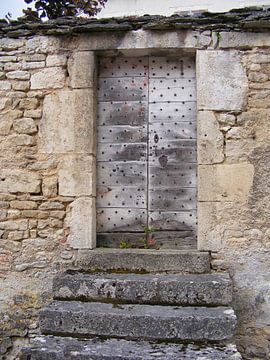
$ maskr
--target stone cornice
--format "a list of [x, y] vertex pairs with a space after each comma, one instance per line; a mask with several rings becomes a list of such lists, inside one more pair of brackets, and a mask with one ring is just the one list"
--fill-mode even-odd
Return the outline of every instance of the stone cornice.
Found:
[[140, 29], [157, 31], [162, 30], [189, 29], [203, 31], [207, 30], [222, 31], [229, 31], [231, 30], [244, 32], [249, 31], [260, 32], [269, 31], [270, 27], [270, 6], [266, 7], [252, 7], [239, 9], [235, 9], [225, 13], [193, 12], [186, 12], [168, 17], [158, 15], [154, 16], [146, 15], [139, 17], [134, 16], [119, 18], [97, 19], [76, 18], [72, 17], [61, 18], [44, 22], [30, 22], [20, 19], [9, 23], [5, 20], [0, 20], [0, 36], [15, 37], [29, 36], [38, 34], [43, 35], [74, 35], [80, 33], [84, 33], [102, 31], [110, 32], [117, 31], [125, 32]]

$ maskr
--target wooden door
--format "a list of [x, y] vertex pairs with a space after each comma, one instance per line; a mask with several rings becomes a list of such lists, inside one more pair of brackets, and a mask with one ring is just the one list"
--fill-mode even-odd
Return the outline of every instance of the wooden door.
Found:
[[97, 238], [99, 246], [121, 247], [188, 248], [196, 248], [196, 90], [194, 58], [185, 56], [176, 58], [156, 57], [149, 56], [138, 58], [121, 57], [109, 58], [101, 58], [99, 63], [98, 110], [97, 195]]

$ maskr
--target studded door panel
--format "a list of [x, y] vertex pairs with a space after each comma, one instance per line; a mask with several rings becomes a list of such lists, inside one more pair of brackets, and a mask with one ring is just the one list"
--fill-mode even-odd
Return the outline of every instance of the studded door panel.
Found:
[[183, 56], [178, 58], [154, 57], [129, 58], [127, 57], [101, 58], [99, 64], [98, 115], [97, 188], [97, 220], [98, 242], [100, 246], [135, 246], [146, 247], [151, 246], [173, 248], [190, 248], [195, 246], [196, 232], [196, 185], [196, 95], [195, 62], [192, 57]]
[[137, 239], [144, 235], [143, 230], [147, 223], [147, 150], [148, 137], [147, 133], [148, 113], [148, 58], [126, 58], [121, 57], [117, 58], [100, 58], [99, 71], [98, 102], [98, 126], [97, 173], [97, 222], [98, 242], [102, 241], [103, 246], [111, 237], [110, 233], [114, 233], [117, 242], [124, 243], [134, 238], [134, 233], [138, 234]]

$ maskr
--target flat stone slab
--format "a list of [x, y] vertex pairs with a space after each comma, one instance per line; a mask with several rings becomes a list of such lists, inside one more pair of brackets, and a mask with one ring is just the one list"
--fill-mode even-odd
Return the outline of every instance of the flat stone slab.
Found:
[[88, 274], [76, 272], [72, 274], [67, 273], [54, 277], [53, 286], [54, 299], [65, 300], [75, 300], [105, 302], [122, 303], [155, 304], [169, 304], [189, 306], [210, 306], [229, 305], [232, 300], [232, 284], [228, 274], [203, 274], [197, 275], [153, 274]]
[[97, 339], [85, 340], [80, 340], [72, 338], [63, 338], [46, 336], [42, 336], [33, 340], [30, 344], [31, 348], [23, 349], [20, 360], [105, 360], [150, 360], [154, 359], [173, 360], [238, 360], [242, 358], [235, 345], [217, 346], [204, 346], [173, 344], [158, 344], [146, 342], [138, 342], [115, 339], [102, 341]]
[[116, 271], [121, 272], [139, 272], [143, 273], [160, 272], [173, 272], [194, 273], [198, 274], [203, 273], [208, 273], [210, 270], [210, 265], [209, 254], [206, 252], [193, 251], [161, 250], [125, 249], [97, 249], [93, 250], [82, 250], [78, 252], [78, 257], [75, 263], [75, 268], [78, 269], [92, 272], [97, 271], [103, 271], [111, 272]]
[[184, 307], [152, 305], [117, 305], [102, 303], [93, 303], [73, 301], [54, 301], [40, 312], [40, 326], [43, 334], [58, 335], [86, 336], [87, 337], [99, 336], [105, 338], [113, 337], [131, 339], [154, 340], [181, 341], [221, 341], [229, 339], [234, 335], [236, 323], [236, 317], [233, 310], [227, 307], [217, 307], [213, 308], [201, 307]]

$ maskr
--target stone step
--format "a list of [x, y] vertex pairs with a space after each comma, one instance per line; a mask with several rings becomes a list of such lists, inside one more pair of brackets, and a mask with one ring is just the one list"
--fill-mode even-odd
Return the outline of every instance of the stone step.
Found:
[[84, 336], [89, 337], [98, 336], [106, 338], [113, 337], [119, 338], [153, 340], [180, 341], [221, 341], [229, 339], [233, 336], [236, 324], [236, 317], [232, 309], [227, 307], [217, 307], [213, 308], [201, 307], [185, 307], [150, 305], [116, 305], [103, 303], [70, 301], [54, 301], [40, 312], [40, 326], [43, 334], [74, 336]]
[[54, 298], [60, 300], [70, 300], [93, 301], [101, 302], [151, 304], [170, 304], [186, 306], [210, 306], [229, 305], [232, 300], [232, 284], [228, 274], [199, 274], [195, 275], [155, 274], [88, 274], [75, 272], [62, 274], [54, 278], [53, 285], [53, 290]]
[[165, 250], [123, 249], [105, 249], [86, 250], [80, 250], [78, 253], [78, 258], [75, 263], [75, 269], [93, 272], [97, 271], [110, 272], [116, 271], [121, 272], [134, 272], [145, 273], [160, 272], [193, 273], [197, 274], [204, 273], [208, 273], [210, 270], [210, 263], [209, 254], [205, 252], [194, 251]]
[[146, 342], [138, 342], [115, 339], [105, 340], [92, 339], [88, 340], [82, 340], [71, 338], [65, 338], [45, 336], [41, 336], [31, 341], [31, 348], [23, 349], [20, 360], [112, 360], [150, 360], [154, 359], [165, 360], [196, 360], [200, 359], [205, 360], [241, 360], [242, 358], [234, 345], [218, 346], [203, 346], [176, 344], [158, 344]]

